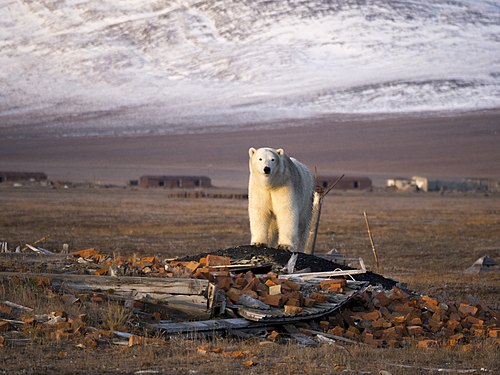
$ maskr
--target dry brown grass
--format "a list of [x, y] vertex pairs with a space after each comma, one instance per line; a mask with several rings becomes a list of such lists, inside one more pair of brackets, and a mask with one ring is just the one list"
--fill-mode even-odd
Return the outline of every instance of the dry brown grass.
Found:
[[[467, 275], [462, 272], [482, 254], [500, 258], [500, 196], [445, 194], [343, 193], [335, 192], [325, 199], [318, 239], [318, 250], [325, 251], [335, 248], [346, 255], [363, 257], [369, 266], [374, 267], [362, 211], [367, 211], [381, 266], [379, 272], [408, 284], [411, 289], [435, 296], [445, 301], [464, 300], [499, 307], [500, 278], [498, 274]], [[12, 244], [30, 243], [49, 234], [49, 239], [39, 245], [51, 250], [58, 250], [67, 242], [73, 250], [96, 247], [107, 253], [171, 256], [191, 254], [248, 243], [249, 238], [246, 201], [205, 199], [168, 199], [162, 190], [94, 189], [65, 189], [31, 188], [11, 189], [0, 187], [0, 238]], [[485, 368], [493, 372], [500, 370], [499, 347], [486, 340], [479, 342], [479, 349], [470, 351], [438, 349], [376, 349], [360, 346], [337, 347], [326, 344], [313, 348], [304, 348], [294, 344], [273, 343], [263, 346], [258, 339], [244, 341], [218, 338], [213, 341], [174, 338], [162, 346], [121, 347], [108, 344], [92, 349], [79, 349], [77, 340], [58, 341], [34, 331], [25, 333], [33, 339], [29, 346], [0, 348], [0, 373], [19, 374], [58, 373], [132, 373], [142, 370], [181, 374], [214, 374], [244, 372], [250, 374], [320, 374], [369, 371], [376, 375], [382, 369], [394, 374], [434, 373], [421, 368], [477, 369]], [[34, 308], [36, 314], [63, 309], [71, 315], [86, 313], [92, 327], [131, 330], [129, 311], [111, 301], [98, 305], [88, 302], [72, 306], [66, 305], [39, 286], [28, 283], [3, 283], [0, 287], [0, 299], [6, 299]], [[197, 349], [201, 344], [221, 348], [223, 352], [242, 351], [242, 357], [229, 357], [215, 353], [201, 354]], [[249, 359], [253, 364], [249, 366], [244, 365]]]

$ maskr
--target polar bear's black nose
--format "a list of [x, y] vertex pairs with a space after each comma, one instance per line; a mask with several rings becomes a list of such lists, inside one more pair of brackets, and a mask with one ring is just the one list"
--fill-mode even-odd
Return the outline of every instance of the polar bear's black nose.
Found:
[[270, 174], [271, 170], [271, 168], [267, 166], [266, 165], [263, 170], [265, 174]]

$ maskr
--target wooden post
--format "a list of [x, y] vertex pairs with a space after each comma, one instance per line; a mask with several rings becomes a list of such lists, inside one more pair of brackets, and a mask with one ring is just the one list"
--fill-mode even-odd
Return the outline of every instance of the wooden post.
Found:
[[314, 191], [313, 196], [313, 204], [312, 217], [311, 217], [309, 233], [306, 245], [304, 251], [307, 254], [313, 254], [315, 247], [316, 243], [320, 217], [321, 213], [322, 201], [322, 195], [319, 191]]
[[305, 246], [304, 253], [309, 254], [314, 254], [318, 231], [320, 218], [323, 199], [340, 181], [344, 176], [344, 174], [326, 189], [319, 187], [316, 188], [313, 194], [313, 208], [308, 238]]

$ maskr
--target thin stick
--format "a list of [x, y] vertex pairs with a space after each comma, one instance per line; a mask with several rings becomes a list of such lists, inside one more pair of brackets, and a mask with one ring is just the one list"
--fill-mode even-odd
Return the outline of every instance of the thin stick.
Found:
[[[49, 237], [49, 235], [45, 236], [31, 243], [31, 245], [35, 245], [48, 239]], [[23, 247], [21, 251], [23, 252], [28, 249], [28, 246], [27, 245]]]
[[374, 241], [372, 236], [368, 219], [366, 211], [364, 211], [364, 216], [367, 228], [369, 239], [371, 244], [372, 250], [376, 264], [377, 270], [379, 267], [379, 262], [375, 246]]
[[346, 174], [343, 174], [332, 184], [322, 193], [322, 197], [326, 196], [342, 179], [345, 175]]

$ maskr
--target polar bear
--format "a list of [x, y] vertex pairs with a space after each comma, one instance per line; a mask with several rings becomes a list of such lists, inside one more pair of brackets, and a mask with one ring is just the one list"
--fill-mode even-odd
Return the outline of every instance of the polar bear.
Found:
[[314, 187], [314, 179], [308, 168], [297, 160], [286, 155], [283, 149], [275, 149], [266, 147], [257, 149], [250, 147], [249, 152], [249, 166], [250, 172], [248, 193], [249, 202], [248, 206], [252, 245], [277, 247], [291, 251], [298, 251], [303, 252], [307, 240], [312, 211], [312, 202]]

